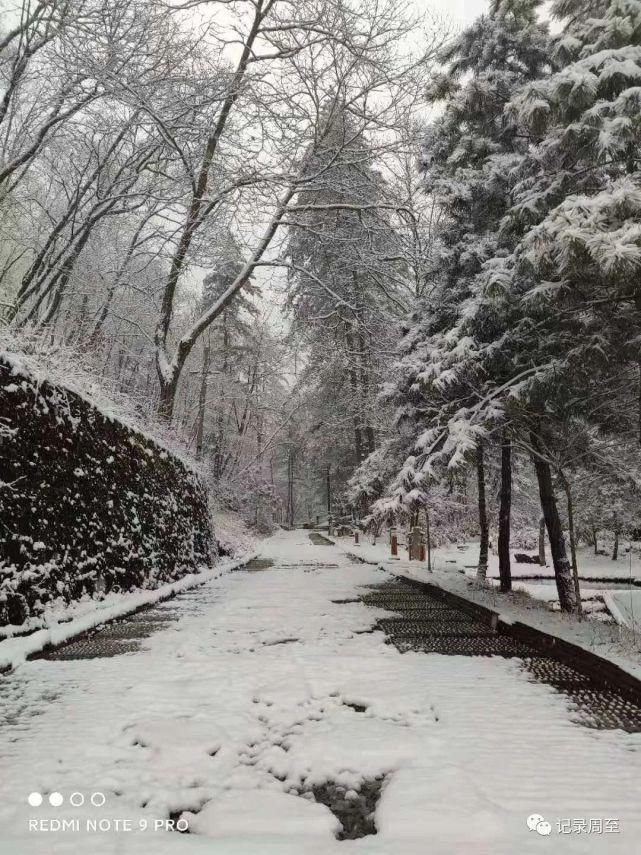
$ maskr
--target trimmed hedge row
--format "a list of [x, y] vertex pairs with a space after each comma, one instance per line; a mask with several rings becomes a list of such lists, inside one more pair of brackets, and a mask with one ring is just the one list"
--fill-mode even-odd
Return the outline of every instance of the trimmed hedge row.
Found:
[[42, 611], [44, 604], [60, 596], [69, 603], [85, 594], [156, 587], [193, 571], [196, 566], [211, 563], [213, 544], [206, 491], [197, 476], [178, 459], [139, 432], [106, 415], [80, 395], [47, 382], [38, 383], [8, 357], [0, 356], [0, 625], [18, 624]]

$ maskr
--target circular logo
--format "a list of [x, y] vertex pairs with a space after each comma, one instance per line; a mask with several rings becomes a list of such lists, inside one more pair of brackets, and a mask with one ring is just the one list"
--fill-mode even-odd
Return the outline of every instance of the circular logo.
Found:
[[527, 825], [530, 831], [536, 830], [538, 824], [544, 821], [544, 817], [540, 815], [536, 814], [531, 814], [527, 819]]

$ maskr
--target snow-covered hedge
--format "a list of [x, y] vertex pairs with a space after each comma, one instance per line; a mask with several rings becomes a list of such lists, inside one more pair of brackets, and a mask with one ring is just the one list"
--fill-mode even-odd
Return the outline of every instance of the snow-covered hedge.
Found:
[[147, 436], [107, 414], [76, 392], [34, 376], [17, 358], [0, 353], [0, 625], [20, 623], [41, 611], [44, 603], [59, 597], [69, 601], [104, 591], [152, 588], [176, 579], [211, 561], [212, 539], [206, 492], [195, 472]]

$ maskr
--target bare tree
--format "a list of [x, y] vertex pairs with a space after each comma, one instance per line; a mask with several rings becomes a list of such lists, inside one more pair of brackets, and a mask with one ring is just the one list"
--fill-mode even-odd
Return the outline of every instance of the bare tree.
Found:
[[[200, 156], [165, 284], [155, 337], [160, 388], [159, 413], [170, 420], [181, 372], [197, 339], [249, 280], [255, 268], [269, 251], [281, 225], [295, 226], [301, 206], [294, 204], [296, 194], [313, 180], [307, 165], [330, 128], [337, 109], [348, 109], [359, 124], [359, 133], [379, 134], [384, 148], [390, 145], [389, 137], [401, 111], [416, 99], [418, 61], [410, 57], [401, 60], [394, 47], [410, 28], [395, 0], [378, 3], [351, 4], [342, 0], [307, 0], [294, 6], [281, 0], [254, 0], [231, 4], [239, 19], [234, 31], [240, 43], [240, 55]], [[178, 285], [189, 263], [194, 241], [216, 210], [233, 199], [240, 217], [251, 214], [257, 238], [249, 242], [246, 263], [224, 295], [172, 342], [172, 323]], [[244, 164], [230, 170], [229, 161], [240, 154]]]

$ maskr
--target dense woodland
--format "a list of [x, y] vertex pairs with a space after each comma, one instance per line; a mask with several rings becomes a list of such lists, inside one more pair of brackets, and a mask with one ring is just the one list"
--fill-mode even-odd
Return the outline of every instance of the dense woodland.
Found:
[[206, 477], [216, 504], [241, 512], [257, 528], [301, 522], [322, 514], [349, 515], [375, 531], [390, 522], [429, 525], [433, 540], [480, 537], [479, 577], [486, 573], [488, 548], [498, 548], [502, 590], [509, 590], [513, 547], [535, 548], [544, 526], [563, 610], [578, 608], [572, 570], [579, 541], [615, 549], [641, 527], [641, 1], [558, 0], [548, 7], [528, 0], [491, 0], [487, 12], [462, 33], [440, 20], [413, 16], [400, 0], [24, 0], [21, 5], [5, 1], [0, 33], [0, 300], [2, 348], [34, 355], [55, 377], [98, 390], [150, 430], [190, 452]]

